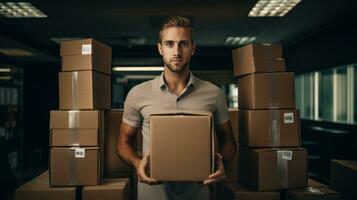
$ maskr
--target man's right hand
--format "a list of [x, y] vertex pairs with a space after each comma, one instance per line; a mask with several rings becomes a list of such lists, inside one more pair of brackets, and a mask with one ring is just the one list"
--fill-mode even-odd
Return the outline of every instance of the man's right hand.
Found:
[[142, 159], [136, 161], [135, 166], [137, 174], [138, 181], [143, 182], [141, 183], [153, 184], [157, 184], [158, 182], [158, 181], [147, 176], [147, 172], [149, 171], [149, 155], [145, 155]]

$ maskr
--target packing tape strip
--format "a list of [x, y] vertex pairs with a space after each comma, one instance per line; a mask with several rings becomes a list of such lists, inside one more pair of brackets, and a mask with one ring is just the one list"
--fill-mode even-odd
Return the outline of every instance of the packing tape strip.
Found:
[[324, 195], [325, 193], [320, 191], [319, 189], [312, 187], [308, 187], [307, 186], [306, 191], [310, 192], [314, 194], [320, 194]]
[[279, 147], [280, 145], [280, 120], [279, 111], [277, 110], [272, 110], [268, 113], [270, 113], [270, 123], [271, 121], [270, 127], [271, 125], [269, 133], [270, 147]]
[[78, 129], [79, 127], [79, 110], [69, 110], [68, 113], [68, 128], [71, 129]]
[[69, 185], [78, 185], [77, 170], [77, 159], [75, 154], [76, 152], [77, 147], [71, 147], [69, 151], [69, 155], [68, 155], [70, 159], [69, 160]]
[[69, 129], [68, 131], [70, 142], [69, 141], [69, 146], [78, 147], [80, 146], [79, 131], [79, 129]]
[[277, 77], [273, 74], [268, 74], [274, 76], [270, 78], [269, 79], [270, 84], [267, 84], [269, 88], [268, 88], [270, 96], [269, 94], [269, 98], [268, 107], [270, 109], [278, 109], [279, 107], [279, 105], [277, 101], [278, 98], [277, 97], [278, 94], [277, 87], [279, 83], [278, 84]]
[[284, 189], [288, 187], [288, 160], [292, 158], [292, 151], [282, 150], [278, 150], [277, 153], [277, 165], [278, 173], [280, 180], [280, 185], [282, 189]]
[[77, 90], [78, 84], [78, 72], [76, 71], [74, 72], [72, 72], [72, 104], [74, 109], [78, 109], [78, 101], [77, 92], [78, 88]]

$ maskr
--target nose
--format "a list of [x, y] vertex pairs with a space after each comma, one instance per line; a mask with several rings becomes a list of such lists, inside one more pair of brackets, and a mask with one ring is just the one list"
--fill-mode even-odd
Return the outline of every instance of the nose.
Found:
[[180, 45], [176, 43], [173, 48], [173, 53], [174, 57], [179, 57], [181, 54], [181, 50]]

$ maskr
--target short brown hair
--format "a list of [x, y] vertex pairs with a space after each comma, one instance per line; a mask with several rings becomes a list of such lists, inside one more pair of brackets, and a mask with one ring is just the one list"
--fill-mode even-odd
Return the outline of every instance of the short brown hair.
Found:
[[162, 32], [166, 29], [172, 27], [177, 27], [186, 28], [190, 30], [191, 42], [193, 45], [194, 41], [194, 34], [193, 27], [191, 22], [188, 18], [180, 16], [174, 16], [167, 18], [162, 25], [159, 34], [159, 41], [157, 42], [161, 43], [162, 41]]

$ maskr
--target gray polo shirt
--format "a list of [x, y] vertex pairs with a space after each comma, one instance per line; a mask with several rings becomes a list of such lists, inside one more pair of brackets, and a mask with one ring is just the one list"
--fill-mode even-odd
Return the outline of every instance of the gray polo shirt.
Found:
[[[163, 73], [161, 75], [152, 80], [140, 84], [131, 89], [126, 98], [124, 106], [123, 122], [133, 127], [142, 127], [143, 145], [142, 147], [144, 156], [149, 153], [149, 116], [153, 113], [168, 110], [181, 110], [204, 111], [209, 111], [214, 115], [214, 124], [223, 124], [229, 120], [229, 115], [226, 102], [225, 97], [221, 89], [209, 82], [201, 80], [190, 73], [190, 78], [186, 87], [179, 96], [169, 92], [168, 87], [164, 82]], [[152, 199], [185, 199], [185, 191], [190, 191], [189, 197], [200, 195], [202, 197], [202, 193], [201, 189], [206, 187], [198, 187], [194, 186], [186, 187], [188, 185], [177, 184], [171, 187], [170, 184], [158, 185], [152, 186], [145, 184], [139, 183], [138, 188], [138, 200], [141, 196], [146, 199], [151, 199], [150, 193], [152, 193]], [[167, 197], [168, 193], [175, 194], [175, 198]], [[191, 190], [196, 187], [195, 192]], [[198, 199], [204, 199], [206, 198], [195, 198]], [[175, 187], [175, 191], [171, 189]]]

